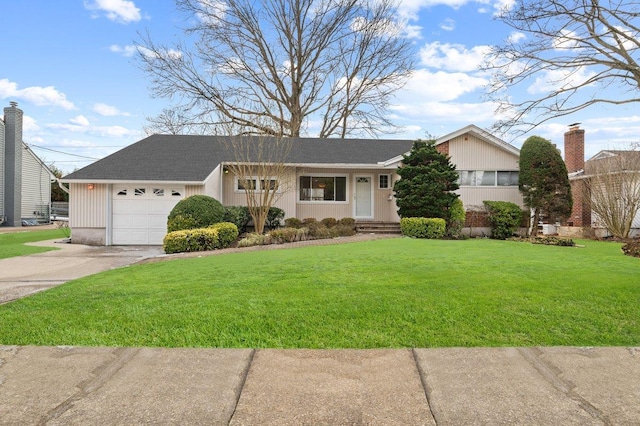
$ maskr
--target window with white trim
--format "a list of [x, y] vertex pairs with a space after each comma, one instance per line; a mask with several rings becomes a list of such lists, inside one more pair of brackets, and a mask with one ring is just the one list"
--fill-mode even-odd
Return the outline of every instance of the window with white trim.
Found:
[[246, 192], [247, 189], [256, 191], [261, 192], [267, 189], [272, 191], [275, 190], [280, 193], [279, 183], [276, 178], [260, 179], [256, 177], [248, 177], [241, 179], [235, 176], [235, 182], [234, 189], [236, 193], [242, 192]]
[[299, 201], [326, 202], [346, 202], [346, 194], [347, 176], [299, 176]]
[[518, 171], [495, 171], [473, 170], [461, 170], [457, 172], [459, 176], [458, 183], [461, 186], [517, 186], [519, 173]]
[[378, 176], [379, 180], [378, 184], [379, 182], [378, 188], [381, 189], [387, 189], [391, 188], [391, 175], [387, 174], [381, 174]]

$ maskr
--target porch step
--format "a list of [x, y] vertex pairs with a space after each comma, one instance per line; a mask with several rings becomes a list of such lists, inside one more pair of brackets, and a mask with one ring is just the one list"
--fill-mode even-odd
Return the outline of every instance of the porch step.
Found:
[[390, 222], [368, 221], [356, 221], [356, 231], [359, 233], [365, 233], [388, 234], [400, 234], [400, 224], [396, 222]]

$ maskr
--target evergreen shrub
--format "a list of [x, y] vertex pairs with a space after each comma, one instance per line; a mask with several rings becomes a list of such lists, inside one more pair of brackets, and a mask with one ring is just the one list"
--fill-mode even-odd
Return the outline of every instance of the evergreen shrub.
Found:
[[483, 201], [489, 212], [489, 215], [488, 219], [492, 229], [491, 238], [496, 239], [504, 240], [513, 236], [518, 229], [522, 221], [523, 212], [519, 206], [514, 203], [501, 201]]
[[238, 233], [242, 233], [246, 232], [247, 225], [251, 221], [251, 217], [248, 208], [245, 206], [225, 206], [224, 222], [229, 222], [235, 224], [238, 229]]
[[[168, 215], [167, 227], [169, 232], [186, 229], [205, 228], [213, 224], [224, 221], [225, 210], [221, 203], [214, 198], [204, 195], [193, 195], [178, 202]], [[176, 219], [179, 215], [182, 218]], [[188, 228], [183, 228], [183, 226], [188, 226]]]

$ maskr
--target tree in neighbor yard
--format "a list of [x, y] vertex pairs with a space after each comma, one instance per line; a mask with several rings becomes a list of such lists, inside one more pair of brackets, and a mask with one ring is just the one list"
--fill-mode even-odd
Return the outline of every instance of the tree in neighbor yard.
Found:
[[613, 236], [620, 238], [628, 238], [634, 221], [640, 210], [640, 151], [630, 150], [632, 151], [605, 151], [605, 155], [600, 158], [588, 161], [585, 165], [585, 183], [586, 199], [590, 200], [592, 210]]
[[[266, 0], [259, 2], [248, 0], [177, 0], [178, 9], [188, 14], [190, 27], [184, 29], [187, 39], [170, 47], [154, 42], [148, 33], [138, 47], [140, 65], [150, 78], [154, 96], [179, 100], [180, 114], [192, 124], [214, 127], [231, 123], [246, 129], [247, 134], [297, 137], [307, 130], [310, 118], [318, 122], [318, 137], [338, 136], [343, 138], [354, 133], [377, 134], [392, 127], [387, 114], [387, 107], [393, 93], [404, 85], [414, 66], [414, 48], [410, 39], [404, 36], [404, 23], [398, 17], [395, 0], [325, 0], [311, 1], [289, 0]], [[178, 117], [158, 116], [162, 128], [164, 122]], [[181, 128], [172, 124], [173, 131]]]
[[530, 234], [537, 236], [538, 224], [542, 215], [550, 222], [563, 221], [570, 216], [572, 208], [572, 195], [566, 166], [558, 150], [549, 140], [536, 136], [531, 136], [524, 143], [520, 151], [519, 170], [519, 188], [523, 196], [525, 206], [531, 208], [533, 219], [530, 225]]
[[[496, 115], [506, 117], [494, 124], [495, 128], [502, 131], [520, 129], [525, 132], [548, 120], [568, 115], [594, 105], [640, 103], [640, 4], [637, 0], [516, 0], [513, 5], [503, 9], [496, 18], [515, 30], [504, 44], [492, 47], [482, 68], [494, 75], [488, 89], [488, 98], [498, 104]], [[514, 91], [521, 88], [533, 96], [520, 102], [514, 100]]]
[[458, 175], [448, 156], [438, 151], [433, 140], [426, 141], [416, 140], [410, 152], [403, 157], [402, 164], [396, 171], [401, 178], [394, 185], [394, 191], [400, 217], [415, 217], [442, 218], [449, 222], [449, 212], [458, 195], [453, 192], [459, 188], [458, 182]]
[[292, 139], [283, 137], [259, 136], [237, 136], [222, 139], [226, 145], [226, 149], [232, 156], [233, 160], [223, 164], [225, 172], [230, 172], [234, 177], [235, 190], [245, 193], [246, 204], [254, 224], [254, 228], [257, 233], [263, 233], [269, 210], [283, 195], [294, 188], [295, 173], [292, 166], [287, 164], [292, 147]]

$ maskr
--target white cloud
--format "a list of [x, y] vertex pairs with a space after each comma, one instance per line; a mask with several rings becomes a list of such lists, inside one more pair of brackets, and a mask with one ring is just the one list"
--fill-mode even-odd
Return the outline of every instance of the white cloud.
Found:
[[90, 135], [114, 137], [117, 138], [127, 136], [136, 136], [140, 132], [127, 129], [121, 126], [92, 126], [84, 116], [78, 116], [68, 121], [70, 122], [66, 124], [60, 123], [55, 123], [47, 124], [46, 127], [52, 130]]
[[162, 50], [158, 52], [153, 52], [155, 51], [149, 49], [142, 46], [137, 46], [138, 51], [145, 56], [150, 59], [157, 59], [162, 58], [170, 60], [179, 60], [182, 56], [182, 52], [172, 49], [166, 50]]
[[205, 24], [215, 26], [220, 24], [225, 16], [227, 11], [228, 7], [224, 2], [216, 0], [199, 0], [200, 6], [204, 12], [197, 12], [196, 15], [199, 20]]
[[488, 83], [485, 79], [471, 76], [464, 73], [449, 73], [442, 71], [438, 71], [434, 73], [424, 69], [421, 69], [414, 72], [412, 76], [404, 88], [396, 94], [396, 98], [401, 100], [402, 104], [414, 104], [415, 100], [436, 102], [449, 101], [456, 99], [464, 94], [472, 92]]
[[497, 0], [494, 4], [494, 16], [499, 16], [512, 9], [515, 3], [515, 0]]
[[557, 70], [547, 71], [541, 74], [535, 79], [534, 83], [527, 88], [527, 92], [533, 95], [540, 94], [544, 94], [563, 88], [572, 88], [584, 84], [587, 80], [596, 74], [593, 72], [588, 72], [586, 68], [582, 67], [576, 70]]
[[98, 12], [103, 12], [108, 19], [112, 21], [126, 24], [132, 22], [136, 22], [141, 20], [140, 9], [136, 7], [134, 1], [124, 0], [99, 0], [89, 1], [85, 0], [84, 5], [86, 9]]
[[14, 98], [27, 101], [37, 106], [57, 106], [67, 110], [75, 109], [74, 104], [66, 99], [66, 95], [56, 90], [54, 86], [41, 87], [37, 86], [28, 87], [24, 89], [18, 89], [17, 83], [11, 82], [7, 79], [0, 79], [0, 98]]
[[126, 57], [131, 57], [136, 54], [137, 50], [138, 52], [138, 47], [134, 45], [126, 45], [124, 46], [116, 45], [115, 44], [110, 46], [110, 51], [112, 52], [121, 54]]
[[509, 36], [508, 38], [509, 42], [516, 44], [520, 42], [522, 40], [526, 38], [526, 36], [524, 33], [518, 32], [512, 32]]
[[459, 71], [466, 72], [477, 71], [479, 66], [484, 59], [490, 48], [489, 46], [478, 46], [468, 49], [464, 45], [435, 42], [424, 45], [420, 50], [421, 64], [428, 67], [443, 69], [451, 71]]
[[572, 31], [565, 30], [561, 30], [557, 37], [552, 40], [553, 49], [558, 50], [572, 50], [576, 48], [579, 43], [577, 39], [578, 37], [576, 33]]
[[102, 103], [96, 103], [93, 107], [93, 111], [103, 116], [130, 116], [130, 114], [125, 112], [120, 111], [118, 108]]
[[23, 130], [25, 133], [32, 132], [36, 132], [40, 130], [40, 129], [35, 119], [27, 115], [23, 115]]
[[452, 31], [455, 29], [456, 25], [455, 20], [454, 20], [450, 18], [447, 18], [440, 23], [440, 28], [446, 31]]
[[447, 6], [457, 9], [466, 4], [471, 2], [471, 0], [403, 0], [399, 6], [400, 17], [413, 20], [418, 20], [418, 12], [422, 9], [440, 5]]
[[81, 115], [79, 115], [74, 118], [70, 119], [69, 122], [73, 125], [84, 127], [86, 127], [90, 124], [88, 120], [85, 116]]

